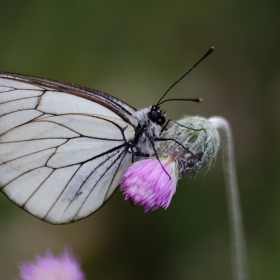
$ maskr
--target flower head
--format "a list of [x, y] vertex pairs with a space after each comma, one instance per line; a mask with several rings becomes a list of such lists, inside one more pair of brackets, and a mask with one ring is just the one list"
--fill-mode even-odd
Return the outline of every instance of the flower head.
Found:
[[130, 199], [133, 204], [143, 206], [145, 207], [145, 211], [151, 210], [152, 211], [162, 207], [165, 209], [169, 206], [171, 199], [175, 192], [178, 179], [176, 171], [176, 163], [167, 159], [161, 159], [153, 158], [151, 159], [147, 159], [136, 162], [128, 169], [124, 176], [124, 179], [121, 184], [121, 190], [124, 192], [125, 200]]
[[156, 152], [157, 156], [147, 159], [141, 159], [133, 164], [126, 172], [123, 180], [121, 184], [121, 190], [124, 192], [125, 200], [129, 199], [133, 204], [145, 207], [145, 211], [158, 209], [160, 207], [167, 209], [176, 190], [177, 181], [184, 175], [191, 174], [195, 176], [200, 169], [204, 167], [209, 168], [219, 149], [220, 145], [220, 138], [217, 130], [211, 121], [201, 117], [185, 117], [174, 123], [165, 131], [161, 137], [160, 144]]
[[20, 276], [19, 280], [84, 280], [85, 278], [83, 273], [81, 270], [79, 262], [74, 258], [73, 254], [69, 250], [65, 249], [64, 253], [59, 257], [54, 257], [51, 252], [47, 251], [45, 256], [36, 256], [36, 261], [20, 265]]

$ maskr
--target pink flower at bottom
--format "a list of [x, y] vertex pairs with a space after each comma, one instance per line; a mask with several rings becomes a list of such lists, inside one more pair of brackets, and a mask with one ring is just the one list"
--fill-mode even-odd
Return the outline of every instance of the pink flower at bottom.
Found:
[[165, 209], [168, 207], [175, 192], [178, 179], [177, 173], [177, 169], [175, 161], [168, 159], [161, 160], [161, 165], [158, 159], [154, 158], [152, 159], [148, 159], [137, 161], [128, 169], [124, 175], [124, 178], [120, 185], [121, 185], [120, 189], [124, 192], [125, 200], [131, 200], [133, 204], [145, 207], [145, 212], [155, 210], [161, 207]]
[[46, 256], [36, 256], [36, 261], [20, 265], [20, 276], [19, 280], [84, 280], [85, 278], [83, 273], [81, 270], [79, 262], [76, 260], [70, 250], [65, 249], [64, 253], [59, 257], [54, 257], [51, 252], [46, 252]]

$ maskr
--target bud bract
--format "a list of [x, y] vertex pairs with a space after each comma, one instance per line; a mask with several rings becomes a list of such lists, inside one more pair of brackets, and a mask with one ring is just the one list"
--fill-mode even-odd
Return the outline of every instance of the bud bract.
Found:
[[205, 167], [209, 168], [219, 149], [220, 145], [220, 138], [217, 130], [210, 121], [205, 118], [196, 116], [192, 117], [186, 116], [175, 122], [162, 134], [161, 138], [171, 139], [160, 142], [162, 143], [157, 151], [158, 156], [167, 157], [172, 157], [177, 164], [179, 179], [184, 175], [193, 173], [195, 176], [201, 168]]

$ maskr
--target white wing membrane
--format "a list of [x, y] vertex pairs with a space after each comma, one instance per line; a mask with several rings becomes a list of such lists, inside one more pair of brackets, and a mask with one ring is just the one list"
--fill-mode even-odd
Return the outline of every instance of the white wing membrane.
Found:
[[9, 130], [15, 127], [33, 120], [42, 115], [42, 113], [37, 111], [38, 110], [20, 110], [22, 111], [18, 111], [4, 115], [5, 116], [0, 117], [0, 135]]
[[[30, 84], [24, 83], [20, 81], [17, 81], [13, 79], [6, 79], [11, 75], [7, 74], [2, 74], [0, 75], [4, 78], [0, 78], [0, 83], [1, 87], [2, 87], [7, 90], [13, 91], [14, 90], [20, 89], [25, 91], [28, 90], [42, 90], [42, 88], [40, 87], [35, 86]], [[31, 94], [30, 92], [29, 94]]]
[[[3, 187], [22, 175], [39, 167], [41, 167], [45, 166], [48, 160], [52, 155], [55, 151], [55, 148], [39, 152], [16, 159], [0, 165], [0, 175], [1, 173], [0, 181], [1, 187]], [[16, 187], [21, 188], [21, 184]], [[0, 152], [2, 149], [1, 147]]]
[[121, 118], [116, 114], [110, 110], [103, 106], [98, 103], [90, 102], [87, 99], [81, 98], [78, 96], [72, 95], [65, 93], [61, 92], [47, 91], [43, 95], [39, 104], [37, 108], [40, 111], [51, 114], [65, 114], [69, 113], [86, 114], [92, 115], [93, 114], [98, 115], [102, 115], [119, 119]]
[[54, 154], [47, 163], [47, 166], [55, 168], [58, 168], [75, 164], [84, 162], [96, 157], [99, 157], [100, 154], [107, 154], [111, 150], [120, 145], [120, 142], [110, 141], [106, 142], [103, 140], [82, 137], [80, 138], [72, 139], [63, 145], [57, 148], [56, 152]]
[[45, 150], [52, 148], [57, 148], [55, 147], [60, 146], [66, 142], [66, 140], [64, 139], [45, 139], [43, 140], [21, 141], [20, 142], [6, 143], [1, 144], [1, 157], [0, 164], [2, 164], [6, 162], [9, 162], [15, 159], [23, 157], [27, 155], [36, 153], [40, 151]]
[[38, 97], [33, 97], [28, 100], [28, 102], [26, 102], [26, 99], [21, 99], [13, 101], [6, 103], [1, 104], [0, 107], [0, 116], [19, 110], [31, 109], [35, 107], [38, 103]]
[[[90, 92], [93, 100], [83, 97], [81, 93], [77, 95], [55, 90], [52, 91], [52, 81], [47, 86], [39, 85], [32, 85], [18, 78], [5, 74], [0, 77], [0, 188], [11, 200], [38, 218], [54, 224], [69, 223], [84, 218], [100, 208], [115, 190], [122, 178], [123, 174], [132, 162], [131, 155], [128, 151], [128, 141], [134, 138], [135, 131], [133, 126], [116, 113], [121, 105], [120, 101], [111, 100], [110, 106], [94, 100], [94, 94]], [[60, 86], [59, 82], [53, 82], [56, 87]], [[134, 110], [125, 105], [126, 110]], [[116, 108], [111, 106], [116, 102]], [[127, 119], [132, 118], [128, 114]]]
[[[17, 100], [22, 100], [28, 98], [37, 97], [42, 95], [42, 91], [36, 90], [13, 90], [9, 88], [9, 89], [5, 87], [4, 86], [3, 91], [0, 92], [0, 102], [2, 103], [9, 102]], [[2, 79], [0, 79], [0, 83]]]
[[[53, 205], [55, 204], [74, 173], [75, 173], [79, 166], [77, 165], [58, 169], [53, 171], [41, 185], [36, 190], [25, 203], [25, 209], [31, 213], [36, 211], [38, 218], [44, 219], [46, 215]], [[41, 206], [38, 209], [38, 201], [40, 201]]]
[[104, 139], [115, 139], [123, 142], [123, 137], [120, 128], [124, 129], [128, 125], [121, 120], [115, 119], [111, 122], [107, 116], [105, 120], [98, 116], [73, 115], [68, 115], [63, 115], [45, 118], [42, 119], [42, 121], [47, 122], [59, 124], [61, 127], [65, 127], [81, 135], [95, 138]]
[[[66, 220], [70, 217], [75, 220], [83, 218], [87, 216], [90, 209], [98, 209], [108, 199], [109, 195], [108, 194], [113, 192], [120, 182], [119, 173], [122, 174], [131, 163], [131, 158], [124, 158], [120, 150], [116, 153], [114, 153], [107, 159], [102, 161], [102, 162], [94, 160], [86, 163], [79, 168], [61, 195], [58, 202], [54, 205], [45, 218], [55, 222], [58, 220]], [[115, 173], [117, 168], [120, 163], [120, 159], [122, 159], [122, 169], [120, 169], [118, 173]], [[115, 177], [114, 181], [111, 180]]]
[[42, 168], [37, 168], [24, 174], [7, 185], [6, 184], [5, 191], [6, 195], [12, 200], [16, 202], [21, 208], [24, 204], [32, 195], [39, 187], [43, 182], [50, 174], [53, 170], [53, 169], [45, 167], [40, 167]]
[[42, 122], [36, 121], [20, 126], [15, 129], [9, 131], [2, 135], [0, 139], [0, 143], [21, 141], [33, 139], [33, 140], [40, 139], [46, 139], [55, 138], [53, 139], [62, 138], [70, 138], [79, 137], [79, 134], [67, 128], [52, 122], [45, 122], [42, 126]]

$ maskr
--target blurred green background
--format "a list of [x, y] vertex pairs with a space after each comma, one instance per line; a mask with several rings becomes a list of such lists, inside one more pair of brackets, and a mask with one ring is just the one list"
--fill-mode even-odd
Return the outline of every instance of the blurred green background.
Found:
[[[235, 140], [236, 159], [248, 249], [251, 279], [280, 279], [280, 198], [279, 173], [280, 47], [280, 2], [275, 0], [197, 1], [164, 0], [160, 1], [72, 1], [1, 1], [0, 6], [0, 70], [39, 76], [89, 86], [111, 94], [139, 109], [156, 102], [169, 86], [187, 70], [214, 44], [215, 52], [170, 92], [169, 97], [204, 97], [204, 103], [169, 102], [164, 105], [169, 117], [176, 119], [185, 114], [206, 116], [221, 115], [231, 123]], [[15, 206], [4, 195], [0, 194], [0, 279], [16, 279], [19, 263], [33, 259], [34, 254], [43, 254], [48, 247], [57, 254], [63, 250], [64, 245], [69, 245], [81, 260], [88, 279], [231, 279], [228, 220], [220, 152], [214, 167], [206, 174], [202, 171], [194, 182], [187, 178], [182, 179], [169, 209], [144, 214], [143, 208], [131, 206], [129, 202], [124, 202], [121, 192], [117, 190], [108, 203], [99, 211], [86, 219], [75, 224], [64, 226], [54, 226], [40, 221]]]

